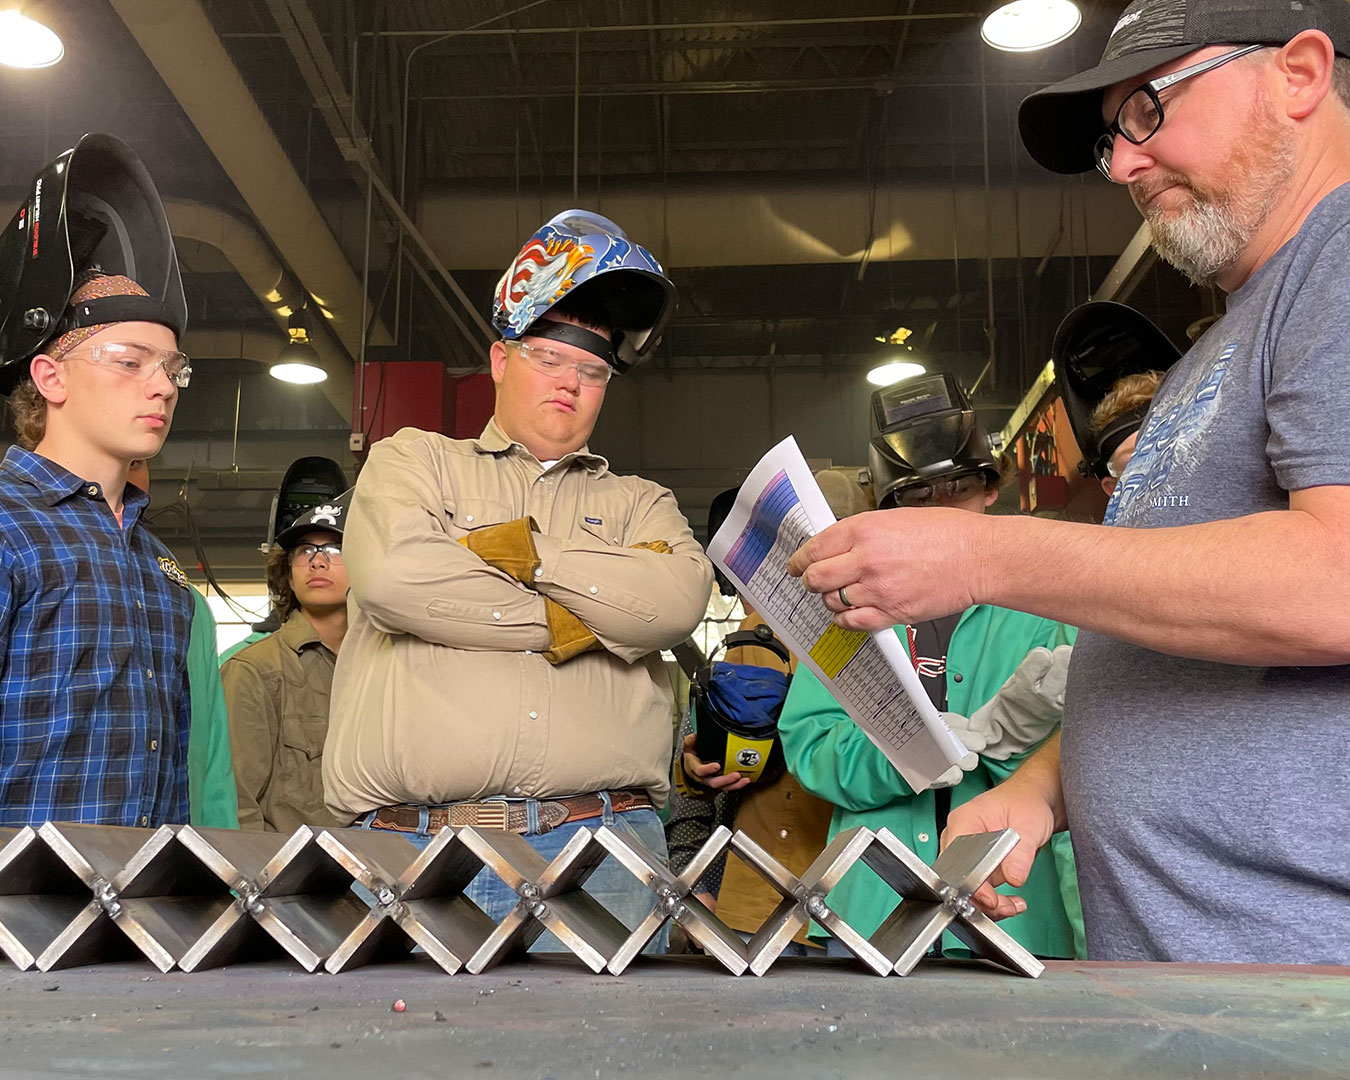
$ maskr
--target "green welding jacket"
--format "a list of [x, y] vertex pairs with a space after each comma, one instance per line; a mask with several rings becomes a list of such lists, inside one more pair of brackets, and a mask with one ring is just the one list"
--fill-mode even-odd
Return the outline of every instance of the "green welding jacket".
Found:
[[231, 758], [226, 707], [217, 659], [216, 624], [204, 597], [194, 589], [195, 607], [189, 647], [188, 664], [191, 709], [188, 756], [190, 818], [192, 825], [238, 829], [237, 793]]
[[[788, 769], [808, 792], [834, 805], [829, 837], [855, 827], [886, 828], [930, 865], [940, 852], [934, 790], [916, 793], [812, 673], [803, 666], [796, 672], [779, 724]], [[1031, 649], [1073, 643], [1077, 630], [1060, 623], [998, 607], [978, 604], [963, 613], [951, 637], [946, 664], [948, 711], [969, 715], [993, 697]], [[1040, 852], [1024, 887], [1011, 891], [1027, 899], [1028, 910], [999, 924], [1021, 944], [1040, 957], [1067, 958], [1081, 955], [1082, 921], [1071, 849], [1066, 833]], [[894, 892], [869, 868], [860, 863], [851, 868], [826, 899], [831, 908], [864, 936], [870, 936], [899, 902]], [[951, 790], [951, 807], [958, 806], [1005, 779], [1026, 755], [999, 762], [984, 758]], [[968, 957], [971, 953], [953, 934], [945, 933], [942, 942], [943, 956]], [[826, 937], [822, 928], [812, 925], [812, 938]]]

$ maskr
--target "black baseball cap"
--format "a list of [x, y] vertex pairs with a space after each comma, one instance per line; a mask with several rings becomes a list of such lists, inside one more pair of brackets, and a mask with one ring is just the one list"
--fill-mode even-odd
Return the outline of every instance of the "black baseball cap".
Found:
[[1339, 56], [1350, 56], [1350, 0], [1136, 0], [1125, 9], [1110, 35], [1099, 65], [1032, 94], [1021, 102], [1018, 120], [1022, 139], [1031, 156], [1048, 170], [1068, 175], [1094, 169], [1093, 146], [1106, 129], [1100, 112], [1104, 91], [1117, 83], [1129, 80], [1206, 46], [1228, 44], [1281, 46], [1304, 30], [1315, 29], [1326, 33]]
[[354, 489], [349, 489], [333, 500], [324, 502], [304, 512], [294, 522], [275, 537], [275, 543], [287, 551], [292, 550], [307, 533], [318, 530], [330, 531], [340, 537], [344, 534], [346, 516], [350, 508], [351, 499]]

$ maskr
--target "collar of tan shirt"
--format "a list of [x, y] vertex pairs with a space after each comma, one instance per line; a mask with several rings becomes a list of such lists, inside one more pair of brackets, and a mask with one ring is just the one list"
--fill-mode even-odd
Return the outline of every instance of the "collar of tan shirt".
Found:
[[[518, 452], [538, 460], [523, 444], [509, 438], [500, 428], [492, 417], [481, 435], [471, 443], [475, 451], [484, 454], [500, 454], [506, 452]], [[563, 467], [574, 462], [587, 469], [596, 477], [603, 475], [609, 468], [607, 460], [602, 456], [591, 453], [586, 445], [578, 450], [565, 455], [555, 464]]]
[[280, 641], [288, 648], [298, 655], [308, 647], [316, 645], [326, 648], [318, 632], [300, 609], [295, 609], [277, 632]]

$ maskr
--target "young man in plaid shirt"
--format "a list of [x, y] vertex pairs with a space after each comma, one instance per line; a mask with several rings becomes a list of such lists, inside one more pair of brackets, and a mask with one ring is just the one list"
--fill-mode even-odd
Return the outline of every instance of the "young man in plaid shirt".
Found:
[[[142, 521], [149, 496], [126, 481], [130, 462], [155, 456], [168, 434], [179, 392], [191, 371], [176, 342], [186, 323], [182, 289], [162, 207], [144, 169], [128, 148], [106, 136], [89, 136], [36, 177], [33, 190], [0, 243], [0, 279], [18, 283], [0, 299], [0, 391], [9, 396], [18, 440], [0, 463], [0, 826], [59, 820], [147, 827], [188, 820], [187, 742], [190, 705], [186, 666], [193, 600], [186, 577]], [[133, 269], [149, 289], [119, 271]]]

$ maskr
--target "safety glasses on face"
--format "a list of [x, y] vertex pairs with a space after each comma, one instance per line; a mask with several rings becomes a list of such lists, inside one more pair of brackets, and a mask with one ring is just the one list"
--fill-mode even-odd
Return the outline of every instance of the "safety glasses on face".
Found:
[[903, 507], [937, 506], [944, 500], [957, 502], [965, 500], [985, 490], [986, 482], [983, 474], [976, 472], [927, 483], [909, 485], [898, 490], [895, 495], [896, 502]]
[[340, 544], [336, 542], [329, 542], [323, 544], [303, 543], [296, 546], [290, 553], [290, 561], [292, 565], [300, 564], [311, 565], [316, 557], [322, 555], [329, 564], [342, 563], [342, 549]]
[[185, 353], [174, 350], [162, 350], [148, 344], [131, 342], [96, 342], [87, 351], [73, 352], [62, 359], [84, 359], [119, 372], [133, 379], [148, 380], [158, 368], [162, 367], [170, 381], [178, 388], [188, 388], [192, 371], [190, 359]]
[[552, 376], [560, 375], [569, 367], [575, 369], [580, 383], [585, 386], [600, 387], [606, 386], [614, 371], [606, 362], [573, 361], [565, 358], [552, 348], [521, 343], [511, 343], [513, 347], [530, 366], [540, 373]]
[[1114, 145], [1117, 134], [1135, 145], [1141, 145], [1156, 134], [1165, 119], [1160, 92], [1182, 81], [1215, 69], [1229, 62], [1267, 47], [1257, 44], [1242, 47], [1160, 77], [1138, 87], [1127, 96], [1118, 109], [1114, 119], [1095, 145], [1094, 156], [1098, 169], [1110, 181]]

